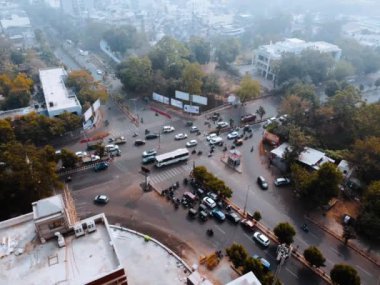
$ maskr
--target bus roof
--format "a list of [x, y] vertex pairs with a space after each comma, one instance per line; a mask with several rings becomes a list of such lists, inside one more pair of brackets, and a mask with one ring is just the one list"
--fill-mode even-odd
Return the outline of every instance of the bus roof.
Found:
[[181, 154], [185, 154], [187, 153], [188, 155], [189, 151], [187, 149], [183, 148], [179, 149], [166, 153], [159, 155], [156, 156], [156, 161], [164, 160], [173, 156], [179, 155]]

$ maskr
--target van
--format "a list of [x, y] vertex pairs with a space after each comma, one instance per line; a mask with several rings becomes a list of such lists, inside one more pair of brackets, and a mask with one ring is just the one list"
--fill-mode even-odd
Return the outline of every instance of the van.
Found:
[[220, 137], [214, 137], [216, 138], [212, 138], [209, 142], [210, 145], [222, 145], [223, 143], [223, 139]]
[[246, 123], [251, 122], [256, 120], [256, 115], [251, 114], [247, 114], [243, 116], [241, 116], [241, 123]]

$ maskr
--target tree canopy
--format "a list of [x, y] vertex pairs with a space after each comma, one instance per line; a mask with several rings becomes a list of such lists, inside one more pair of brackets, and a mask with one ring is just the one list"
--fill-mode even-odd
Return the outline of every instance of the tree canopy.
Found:
[[318, 267], [325, 266], [325, 262], [326, 260], [318, 248], [314, 246], [310, 246], [306, 249], [305, 249], [303, 254], [306, 260], [312, 265]]
[[259, 96], [260, 92], [260, 84], [257, 80], [253, 80], [249, 75], [245, 75], [241, 81], [240, 86], [236, 93], [239, 97], [241, 102], [243, 103], [248, 101], [254, 99]]
[[217, 61], [219, 65], [221, 68], [225, 68], [234, 61], [239, 53], [240, 47], [238, 40], [234, 39], [219, 39], [216, 44], [216, 55]]
[[181, 81], [182, 81], [183, 90], [190, 93], [191, 94], [198, 94], [198, 95], [202, 93], [203, 79], [205, 75], [201, 68], [199, 64], [195, 63], [190, 63], [185, 66], [185, 67], [182, 73]]
[[138, 32], [136, 28], [130, 25], [129, 25], [118, 28], [112, 28], [104, 33], [103, 37], [107, 42], [111, 50], [123, 54], [125, 53], [127, 49], [135, 48], [139, 46], [141, 41], [141, 36]]
[[191, 52], [191, 56], [194, 60], [200, 64], [205, 64], [209, 62], [210, 60], [211, 47], [210, 42], [206, 41], [205, 39], [198, 37], [191, 37], [188, 43], [188, 46]]
[[232, 191], [229, 187], [225, 185], [224, 181], [223, 181], [216, 177], [211, 173], [207, 171], [206, 167], [202, 166], [198, 166], [196, 167], [195, 167], [192, 173], [193, 176], [206, 190], [215, 192], [224, 198], [228, 198], [232, 197]]
[[364, 199], [360, 213], [357, 220], [356, 227], [359, 232], [362, 233], [369, 238], [375, 240], [380, 240], [380, 181], [375, 181], [370, 184], [364, 196]]
[[330, 272], [330, 276], [333, 283], [333, 284], [338, 285], [360, 285], [360, 278], [357, 272], [354, 268], [349, 265], [343, 264], [336, 264]]
[[116, 75], [120, 79], [124, 86], [127, 90], [138, 91], [140, 92], [150, 90], [152, 83], [152, 65], [150, 59], [147, 57], [129, 57], [127, 61], [122, 63], [118, 65]]
[[274, 228], [274, 232], [278, 239], [279, 239], [280, 243], [285, 243], [289, 245], [289, 244], [293, 243], [293, 239], [296, 234], [296, 232], [293, 226], [286, 222], [282, 223], [280, 223]]

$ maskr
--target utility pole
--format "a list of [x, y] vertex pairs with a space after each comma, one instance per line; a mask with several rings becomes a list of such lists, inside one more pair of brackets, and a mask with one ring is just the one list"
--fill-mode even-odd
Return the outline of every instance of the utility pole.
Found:
[[246, 215], [246, 210], [248, 199], [249, 190], [251, 185], [248, 185], [247, 188], [245, 200], [244, 209], [243, 211], [245, 217]]
[[149, 189], [149, 184], [148, 179], [150, 172], [151, 171], [147, 168], [142, 166], [141, 169], [140, 174], [142, 174], [143, 175], [145, 179], [144, 184], [144, 188], [143, 186], [144, 191], [148, 191]]

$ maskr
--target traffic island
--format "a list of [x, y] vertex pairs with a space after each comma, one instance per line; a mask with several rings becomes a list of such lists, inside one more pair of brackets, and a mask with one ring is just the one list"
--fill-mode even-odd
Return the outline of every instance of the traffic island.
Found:
[[225, 152], [221, 158], [221, 160], [223, 163], [237, 172], [241, 174], [242, 173], [241, 156], [241, 152], [235, 149], [231, 149], [233, 150], [229, 150], [227, 154]]

